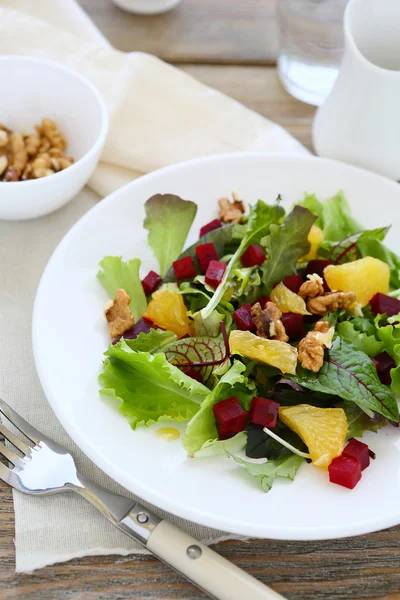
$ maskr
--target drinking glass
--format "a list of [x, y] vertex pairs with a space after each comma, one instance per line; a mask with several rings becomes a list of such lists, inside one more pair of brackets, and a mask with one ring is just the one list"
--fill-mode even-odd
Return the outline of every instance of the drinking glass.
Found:
[[277, 12], [280, 29], [280, 52], [278, 60], [278, 71], [280, 79], [288, 92], [295, 97], [307, 103], [314, 105], [320, 105], [329, 94], [335, 82], [343, 52], [344, 41], [343, 30], [343, 15], [348, 0], [277, 0]]

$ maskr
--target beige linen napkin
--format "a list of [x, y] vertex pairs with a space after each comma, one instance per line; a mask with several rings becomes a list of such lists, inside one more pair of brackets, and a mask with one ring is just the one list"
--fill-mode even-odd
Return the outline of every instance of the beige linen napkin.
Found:
[[[0, 54], [25, 54], [57, 60], [87, 76], [105, 97], [111, 115], [110, 130], [100, 165], [90, 183], [91, 190], [85, 189], [68, 205], [54, 214], [29, 222], [0, 222], [0, 395], [42, 431], [72, 451], [81, 470], [100, 484], [123, 493], [122, 489], [92, 464], [67, 436], [49, 408], [36, 374], [31, 348], [31, 315], [33, 299], [41, 273], [52, 251], [72, 224], [99, 200], [97, 194], [104, 195], [141, 174], [178, 161], [213, 153], [256, 150], [302, 153], [307, 152], [284, 130], [223, 95], [199, 83], [191, 77], [153, 57], [142, 53], [123, 54], [111, 47], [74, 0], [0, 0]], [[115, 529], [85, 501], [69, 494], [43, 498], [33, 498], [14, 493], [16, 527], [15, 538], [17, 571], [31, 571], [50, 564], [81, 556], [99, 554], [127, 554], [144, 550]], [[164, 515], [206, 543], [236, 537]], [[62, 336], [62, 319], [56, 330]]]

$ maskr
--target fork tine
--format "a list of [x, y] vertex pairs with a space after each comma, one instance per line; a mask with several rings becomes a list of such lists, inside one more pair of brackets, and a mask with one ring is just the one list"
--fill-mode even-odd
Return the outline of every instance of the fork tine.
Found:
[[31, 425], [9, 406], [0, 398], [0, 411], [27, 437], [34, 443], [37, 444], [41, 441], [41, 435], [39, 431]]
[[6, 427], [0, 423], [0, 433], [15, 447], [19, 450], [26, 456], [31, 456], [31, 447], [21, 440], [16, 436]]
[[0, 441], [0, 454], [1, 454], [15, 466], [22, 467], [24, 466], [25, 462], [21, 459], [12, 451], [3, 444]]

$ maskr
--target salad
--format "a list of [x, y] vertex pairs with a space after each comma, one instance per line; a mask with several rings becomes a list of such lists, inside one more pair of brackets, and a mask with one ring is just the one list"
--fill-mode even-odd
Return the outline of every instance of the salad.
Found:
[[[102, 259], [97, 277], [111, 298], [104, 311], [112, 340], [105, 354], [100, 393], [113, 396], [133, 429], [168, 422], [187, 422], [181, 441], [190, 458], [197, 460], [224, 455], [259, 481], [264, 491], [270, 490], [276, 477], [293, 479], [304, 461], [325, 472], [331, 482], [352, 489], [357, 484], [375, 452], [360, 440], [366, 431], [378, 432], [382, 427], [399, 426], [399, 413], [396, 398], [400, 393], [400, 258], [383, 244], [389, 227], [366, 230], [352, 217], [345, 195], [341, 192], [324, 202], [309, 194], [286, 213], [279, 197], [271, 205], [260, 200], [246, 212], [244, 204], [234, 193], [233, 200], [220, 199], [220, 216], [201, 228], [198, 241], [182, 252], [197, 211], [196, 204], [170, 194], [157, 194], [146, 201], [144, 226], [148, 231], [148, 243], [159, 263], [159, 272], [151, 271], [141, 280], [139, 273], [141, 262], [137, 257], [126, 262], [114, 255]], [[177, 429], [169, 428], [171, 438], [181, 437]]]

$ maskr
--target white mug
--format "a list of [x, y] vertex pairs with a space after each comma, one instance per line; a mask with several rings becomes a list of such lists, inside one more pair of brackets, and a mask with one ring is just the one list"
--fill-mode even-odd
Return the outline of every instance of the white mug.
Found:
[[316, 153], [320, 156], [337, 159], [363, 167], [394, 179], [400, 180], [400, 0], [350, 0], [344, 15], [345, 49], [343, 59], [338, 77], [332, 92], [317, 112], [313, 124], [313, 142]]

